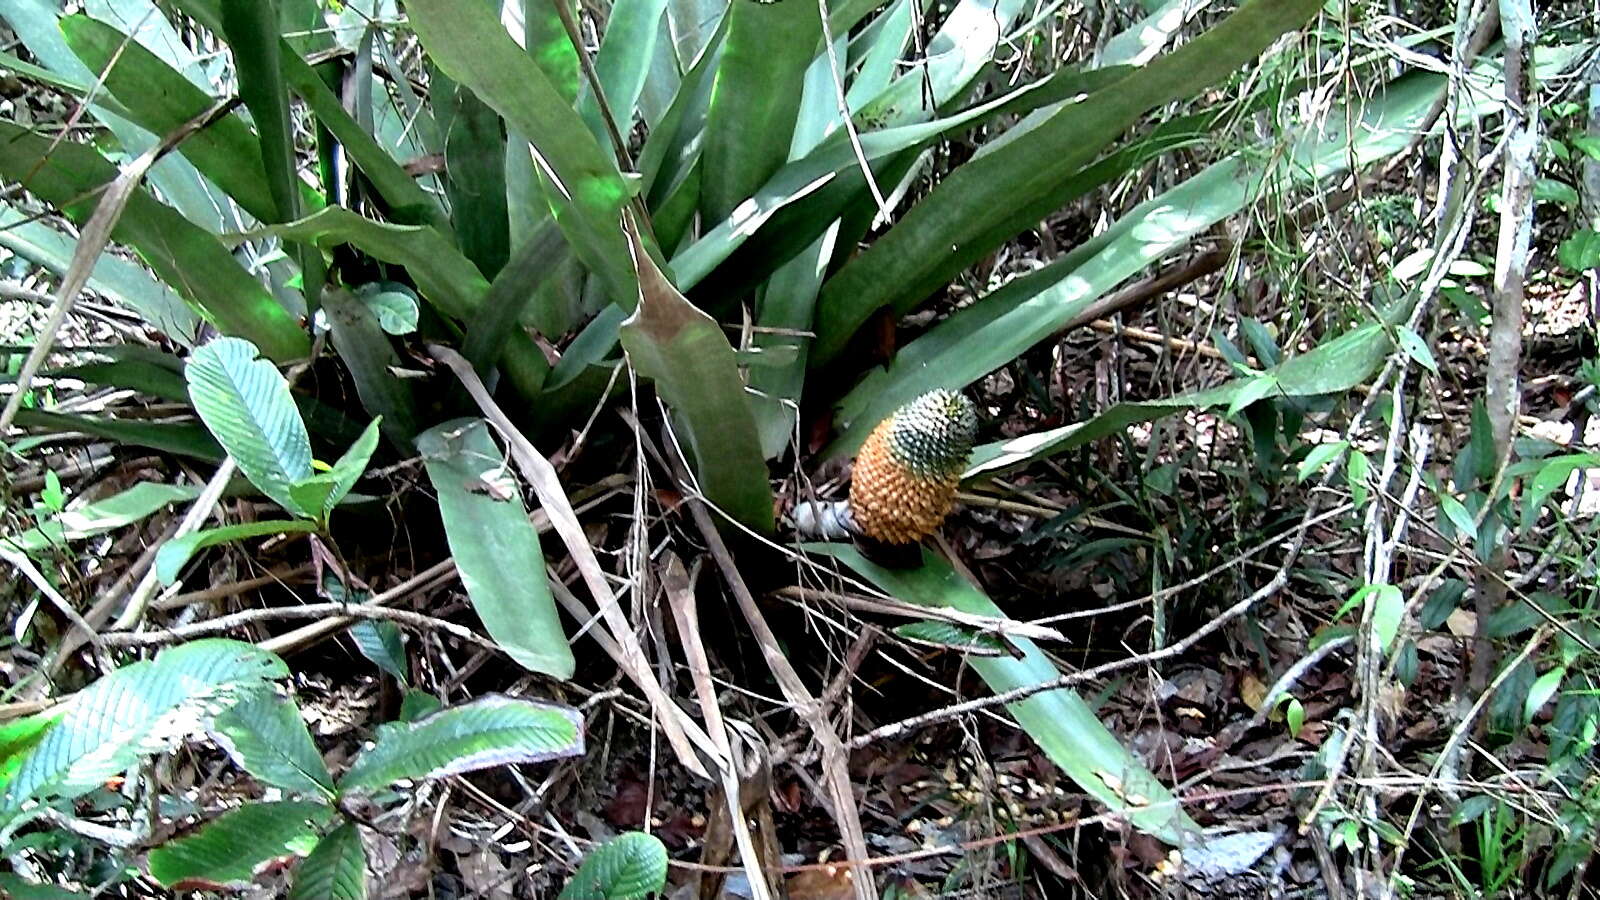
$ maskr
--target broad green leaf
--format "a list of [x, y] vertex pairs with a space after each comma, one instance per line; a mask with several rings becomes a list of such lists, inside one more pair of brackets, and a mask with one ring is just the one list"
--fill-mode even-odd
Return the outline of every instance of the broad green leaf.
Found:
[[504, 359], [506, 347], [520, 330], [519, 321], [544, 318], [543, 314], [530, 308], [530, 304], [554, 286], [548, 283], [558, 279], [563, 262], [570, 260], [559, 230], [553, 220], [545, 219], [516, 249], [485, 292], [479, 313], [466, 323], [466, 336], [462, 346], [463, 356], [483, 375]]
[[[980, 74], [994, 61], [996, 52], [1011, 33], [1020, 16], [1032, 6], [1025, 0], [959, 0], [927, 44], [926, 51], [883, 91], [862, 107], [858, 118], [869, 128], [893, 127], [923, 120], [961, 98]], [[844, 32], [835, 26], [832, 31], [836, 36]]]
[[[393, 157], [346, 111], [341, 100], [314, 69], [286, 42], [280, 45], [279, 60], [282, 77], [292, 91], [303, 99], [313, 116], [334, 135], [352, 163], [364, 174], [385, 203], [392, 218], [408, 224], [429, 224], [448, 234], [449, 225], [438, 202], [427, 194]], [[177, 7], [217, 34], [224, 33], [220, 0], [171, 0]]]
[[[90, 69], [103, 75], [105, 89], [125, 105], [136, 123], [157, 134], [171, 133], [207, 111], [217, 100], [144, 47], [106, 23], [81, 14], [62, 17], [60, 27], [68, 44]], [[251, 215], [262, 221], [274, 221], [278, 212], [261, 158], [260, 144], [248, 124], [237, 114], [228, 114], [188, 137], [176, 148], [201, 172]]]
[[83, 432], [119, 443], [150, 448], [215, 463], [223, 458], [223, 450], [203, 426], [192, 422], [153, 422], [134, 419], [114, 419], [33, 409], [20, 409], [14, 422], [21, 427], [41, 429], [51, 433]]
[[537, 533], [528, 516], [515, 481], [507, 478], [508, 462], [481, 419], [459, 419], [439, 425], [419, 436], [418, 446], [435, 492], [450, 549], [473, 607], [490, 636], [514, 661], [528, 669], [562, 679], [571, 678], [575, 661], [551, 593]]
[[238, 703], [215, 719], [211, 730], [219, 744], [240, 767], [262, 782], [291, 793], [333, 798], [333, 781], [293, 698], [263, 691]]
[[1235, 393], [1228, 406], [1227, 417], [1232, 418], [1251, 405], [1276, 393], [1279, 387], [1276, 380], [1270, 373], [1247, 378]]
[[375, 745], [359, 754], [338, 784], [341, 793], [378, 790], [400, 780], [438, 778], [506, 764], [542, 762], [583, 753], [582, 716], [570, 707], [489, 695], [462, 705], [442, 709], [416, 722], [387, 726], [381, 730]]
[[1456, 533], [1458, 539], [1470, 543], [1476, 542], [1477, 530], [1473, 516], [1459, 500], [1447, 494], [1440, 494], [1438, 498], [1440, 508], [1444, 513], [1447, 520]]
[[115, 495], [90, 503], [76, 503], [41, 525], [12, 535], [0, 536], [0, 543], [10, 549], [28, 553], [35, 553], [132, 524], [174, 503], [195, 499], [199, 492], [198, 487], [149, 482], [141, 482]]
[[[290, 119], [290, 93], [283, 77], [282, 57], [288, 45], [278, 38], [277, 3], [258, 0], [222, 0], [222, 34], [234, 56], [234, 75], [239, 97], [250, 111], [261, 146], [261, 160], [278, 214], [263, 220], [278, 224], [300, 218], [310, 210], [299, 194], [299, 164], [294, 157], [294, 126]], [[303, 242], [293, 250], [298, 259], [301, 293], [307, 312], [315, 312], [322, 302], [322, 289], [327, 266], [316, 246]]]
[[[58, 26], [63, 6], [53, 0], [9, 0], [0, 6], [0, 15], [13, 27], [32, 56], [56, 74], [86, 86], [98, 83], [97, 73], [84, 65], [71, 51]], [[205, 184], [192, 165], [179, 154], [170, 154], [153, 165], [146, 179], [155, 192], [201, 230], [212, 233], [240, 228], [240, 223], [222, 195]], [[176, 58], [172, 50], [183, 46], [181, 41], [170, 40], [175, 35], [168, 21], [145, 0], [112, 3], [107, 0], [94, 0], [84, 5], [89, 15], [108, 21], [158, 52]], [[90, 115], [104, 123], [117, 144], [131, 158], [154, 148], [162, 136], [154, 134], [122, 116], [120, 104], [92, 101], [86, 106]], [[182, 62], [178, 67], [196, 78], [200, 77], [197, 68]], [[180, 53], [193, 59], [186, 49]], [[104, 90], [95, 92], [104, 97]]]
[[[766, 535], [772, 532], [774, 519], [772, 495], [755, 421], [731, 345], [717, 322], [688, 302], [666, 278], [641, 244], [634, 243], [640, 293], [637, 309], [621, 327], [621, 340], [635, 371], [655, 381], [658, 394], [675, 410], [680, 436], [691, 449], [696, 479], [706, 497], [735, 520]], [[629, 239], [637, 239], [630, 226]]]
[[0, 788], [4, 787], [19, 769], [28, 752], [39, 743], [51, 727], [61, 718], [66, 710], [56, 707], [43, 712], [10, 721], [0, 725]]
[[369, 181], [388, 206], [392, 218], [401, 223], [432, 226], [444, 233], [449, 233], [449, 223], [437, 201], [421, 188], [405, 169], [346, 112], [339, 98], [313, 69], [291, 51], [282, 55], [283, 74], [291, 89], [301, 98], [320, 124], [333, 134], [350, 160]]
[[[0, 52], [0, 70], [10, 71], [21, 78], [34, 81], [69, 92], [79, 99], [95, 95], [94, 84], [60, 74], [49, 69], [21, 59], [13, 54]], [[95, 104], [102, 109], [124, 119], [129, 118], [129, 111], [102, 93], [93, 97]]]
[[1390, 584], [1373, 585], [1372, 590], [1366, 593], [1365, 597], [1371, 606], [1371, 618], [1373, 633], [1376, 638], [1380, 652], [1387, 652], [1392, 646], [1397, 635], [1404, 616], [1405, 604], [1404, 596], [1398, 587]]
[[704, 163], [700, 210], [711, 221], [726, 219], [788, 159], [792, 135], [802, 95], [803, 76], [818, 51], [822, 34], [819, 7], [813, 2], [758, 3], [753, 0], [733, 0], [727, 14], [728, 28], [715, 78], [703, 138], [702, 156]]
[[316, 523], [308, 520], [296, 519], [249, 522], [204, 529], [167, 540], [157, 552], [154, 568], [163, 585], [171, 585], [176, 582], [184, 567], [197, 551], [212, 546], [258, 537], [291, 533], [308, 533], [317, 531]]
[[661, 892], [665, 887], [668, 865], [668, 853], [661, 841], [652, 835], [640, 832], [628, 832], [610, 839], [590, 852], [558, 896], [557, 900], [644, 900]]
[[420, 311], [416, 296], [402, 286], [378, 282], [359, 287], [355, 294], [374, 314], [383, 332], [391, 335], [402, 336], [416, 332]]
[[67, 701], [67, 709], [22, 760], [0, 796], [0, 817], [10, 817], [29, 799], [75, 798], [136, 763], [141, 755], [163, 749], [170, 740], [195, 732], [205, 717], [213, 715], [289, 673], [279, 657], [243, 642], [202, 638], [164, 651], [151, 660], [129, 664], [103, 677]]
[[1534, 683], [1525, 699], [1523, 717], [1525, 722], [1531, 722], [1540, 709], [1556, 694], [1567, 674], [1566, 668], [1559, 667], [1550, 670], [1539, 677]]
[[[172, 402], [186, 404], [188, 400], [187, 388], [182, 376], [182, 362], [175, 357], [167, 357], [159, 362], [133, 355], [119, 355], [124, 357], [104, 362], [93, 362], [56, 369], [41, 373], [53, 378], [79, 379], [87, 383], [133, 390]], [[163, 364], [169, 360], [177, 364], [174, 368]], [[130, 349], [145, 349], [129, 344]]]
[[552, 0], [546, 3], [525, 1], [519, 4], [524, 20], [524, 48], [549, 80], [553, 89], [569, 105], [579, 98], [581, 83], [579, 59], [556, 3], [564, 4], [568, 13], [572, 15], [575, 4], [570, 0]]
[[468, 88], [503, 117], [507, 125], [529, 138], [537, 166], [549, 184], [546, 192], [561, 227], [577, 255], [603, 279], [614, 301], [631, 306], [638, 290], [628, 263], [627, 246], [618, 229], [620, 213], [629, 193], [612, 160], [542, 70], [508, 35], [491, 5], [450, 0], [413, 0], [407, 3], [408, 20], [435, 64], [453, 79]]
[[361, 654], [403, 685], [408, 683], [408, 667], [402, 632], [398, 625], [392, 621], [365, 619], [352, 624], [349, 633]]
[[[1151, 421], [1184, 410], [1230, 404], [1253, 379], [1239, 378], [1215, 388], [1162, 400], [1118, 404], [1086, 421], [977, 447], [963, 479], [984, 477], [1074, 448], [1141, 422]], [[1310, 351], [1289, 358], [1272, 370], [1283, 397], [1302, 397], [1343, 392], [1365, 381], [1387, 357], [1392, 347], [1382, 325], [1373, 323], [1358, 327]]]
[[[293, 316], [233, 258], [226, 247], [216, 238], [142, 190], [134, 192], [111, 234], [114, 240], [133, 246], [163, 281], [179, 290], [225, 333], [253, 341], [272, 360], [287, 361], [305, 356], [309, 349], [309, 339]], [[116, 178], [117, 170], [90, 146], [68, 141], [56, 143], [47, 135], [33, 133], [10, 122], [0, 121], [0, 176], [15, 182], [27, 181], [30, 192], [58, 208], [80, 225], [87, 221], [98, 201], [99, 190]]]
[[[1171, 844], [1182, 844], [1199, 829], [1169, 792], [1098, 719], [1091, 708], [1070, 688], [1043, 692], [1006, 706], [1018, 723], [1053, 762], [1084, 791], [1128, 819], [1134, 826]], [[902, 601], [930, 607], [951, 607], [966, 613], [1001, 618], [1006, 614], [984, 594], [961, 578], [945, 560], [924, 549], [920, 567], [890, 570], [865, 559], [855, 547], [844, 544], [810, 544], [804, 550], [835, 558], [881, 589]], [[1032, 640], [1011, 638], [1022, 656], [968, 657], [967, 662], [997, 693], [1053, 681], [1061, 674]]]
[[278, 801], [274, 802], [248, 802], [205, 823], [191, 834], [168, 842], [150, 852], [148, 862], [150, 877], [169, 888], [181, 881], [201, 880], [221, 884], [250, 881], [256, 869], [264, 863], [283, 856], [304, 856], [316, 845], [318, 833], [334, 817], [334, 810], [325, 804], [310, 802]]
[[306, 427], [293, 400], [286, 379], [270, 362], [257, 358], [257, 348], [244, 339], [223, 336], [195, 350], [184, 372], [193, 405], [207, 427], [253, 485], [289, 512], [301, 513], [288, 488], [312, 475], [310, 443]]
[[1321, 8], [1320, 0], [1283, 0], [1247, 3], [1203, 35], [1079, 103], [1067, 106], [1024, 136], [955, 169], [887, 233], [826, 283], [819, 304], [816, 362], [821, 365], [835, 359], [858, 328], [880, 307], [903, 314], [968, 265], [1057, 207], [1060, 187], [1101, 150], [1151, 109], [1190, 96], [1256, 57], [1283, 33], [1300, 26]]
[[1600, 454], [1591, 453], [1565, 455], [1521, 462], [1506, 471], [1508, 478], [1533, 473], [1533, 478], [1527, 482], [1526, 492], [1523, 498], [1521, 525], [1524, 531], [1532, 527], [1544, 505], [1555, 492], [1566, 484], [1575, 470], [1600, 466]]
[[322, 838], [294, 873], [293, 884], [287, 900], [368, 900], [366, 854], [357, 826], [352, 822], [346, 821]]
[[[176, 292], [135, 262], [104, 252], [96, 261], [87, 283], [90, 289], [124, 305], [181, 346], [193, 346], [198, 335], [200, 318]], [[41, 265], [59, 277], [67, 271], [76, 250], [76, 241], [41, 222], [29, 221], [21, 212], [8, 208], [0, 208], [0, 246]]]
[[440, 710], [443, 706], [442, 702], [436, 697], [424, 691], [414, 688], [406, 691], [402, 699], [399, 721], [404, 722], [416, 722]]
[[[852, 199], [858, 199], [865, 187], [856, 185], [860, 163], [846, 133], [836, 130], [810, 147], [797, 159], [780, 167], [729, 215], [672, 258], [670, 268], [676, 280], [687, 287], [697, 285], [757, 233], [781, 239], [776, 255], [783, 255], [783, 248], [820, 235], [829, 221], [840, 214]], [[946, 117], [860, 134], [860, 153], [877, 169], [890, 170], [902, 156], [943, 137], [969, 128], [994, 116], [1030, 107], [1062, 93], [1079, 93], [1115, 79], [1105, 72], [1080, 73], [1065, 71]], [[790, 230], [778, 215], [788, 211], [811, 222], [811, 230], [786, 235], [770, 233]], [[828, 192], [827, 188], [843, 182], [847, 190]], [[818, 197], [816, 205], [804, 208], [797, 204]], [[829, 75], [824, 67], [818, 74]]]
[[363, 406], [380, 421], [383, 434], [404, 452], [411, 452], [420, 417], [410, 384], [406, 379], [396, 377], [395, 372], [401, 368], [401, 361], [371, 305], [346, 290], [334, 288], [324, 292], [323, 305], [333, 346], [348, 368]]
[[1304, 725], [1305, 717], [1305, 708], [1299, 699], [1288, 696], [1285, 711], [1285, 724], [1291, 738], [1297, 738]]
[[1299, 465], [1297, 471], [1296, 480], [1302, 482], [1311, 476], [1318, 473], [1330, 463], [1342, 457], [1349, 449], [1349, 441], [1338, 441], [1315, 445]]
[[1580, 229], [1560, 244], [1557, 255], [1562, 265], [1575, 272], [1581, 272], [1600, 267], [1600, 231], [1593, 229]]
[[298, 221], [263, 229], [261, 233], [291, 240], [314, 241], [325, 248], [346, 243], [384, 262], [403, 266], [413, 279], [424, 298], [446, 315], [467, 321], [478, 312], [489, 283], [473, 263], [451, 244], [441, 232], [429, 226], [398, 225], [378, 222], [341, 207], [329, 207]]

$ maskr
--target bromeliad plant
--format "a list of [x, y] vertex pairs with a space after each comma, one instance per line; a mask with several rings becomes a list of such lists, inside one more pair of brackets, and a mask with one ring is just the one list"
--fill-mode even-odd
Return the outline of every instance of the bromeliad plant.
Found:
[[[1241, 148], [1133, 209], [1057, 261], [981, 295], [866, 372], [847, 349], [924, 304], [962, 271], [1057, 209], [1246, 114], [1283, 109], [1309, 84], [1280, 40], [1317, 16], [1321, 0], [1247, 0], [1189, 42], [1168, 50], [1177, 23], [1204, 6], [1173, 0], [1109, 43], [1097, 66], [1069, 67], [1016, 87], [990, 89], [995, 55], [1039, 25], [1025, 0], [958, 0], [919, 53], [917, 0], [784, 0], [616, 0], [593, 55], [573, 34], [574, 10], [560, 1], [427, 0], [346, 2], [333, 14], [315, 0], [124, 0], [63, 17], [52, 0], [11, 0], [1, 12], [34, 60], [0, 58], [18, 76], [73, 97], [100, 127], [95, 144], [69, 141], [0, 119], [0, 174], [75, 221], [86, 222], [121, 160], [188, 128], [118, 218], [110, 237], [136, 251], [154, 277], [28, 221], [0, 232], [0, 243], [59, 270], [90, 265], [89, 287], [126, 300], [174, 348], [193, 348], [184, 396], [258, 490], [318, 529], [384, 437], [395, 450], [423, 454], [462, 579], [490, 634], [528, 669], [567, 678], [574, 663], [547, 590], [543, 557], [518, 491], [501, 486], [509, 462], [476, 418], [435, 424], [445, 390], [418, 370], [419, 351], [380, 296], [418, 297], [417, 337], [458, 351], [539, 439], [621, 388], [625, 362], [668, 403], [699, 489], [732, 520], [762, 535], [776, 529], [768, 463], [791, 451], [800, 403], [836, 405], [833, 457], [866, 448], [871, 493], [887, 437], [870, 435], [894, 410], [933, 389], [947, 398], [1077, 321], [1096, 299], [1271, 191], [1308, 187], [1401, 150], [1425, 126], [1447, 78], [1418, 70], [1310, 125], [1292, 121], [1294, 138]], [[967, 470], [940, 469], [940, 505], [955, 478], [978, 479], [1178, 410], [1343, 392], [1364, 380], [1393, 347], [1394, 319], [1366, 323], [1310, 352], [1203, 394], [1115, 407], [1084, 423], [977, 448]], [[1018, 722], [1085, 791], [1165, 841], [1180, 842], [1195, 828], [1167, 791], [1071, 691], [1058, 688], [1011, 705]], [[348, 412], [374, 423], [329, 472], [313, 474], [309, 437], [273, 367], [304, 359], [322, 328], [365, 411], [317, 410], [334, 431]], [[881, 569], [846, 546], [819, 546], [902, 600], [999, 618], [1004, 612], [933, 553], [911, 570]], [[77, 430], [214, 461], [216, 445], [190, 427], [24, 410], [22, 426]], [[1053, 682], [1057, 667], [1029, 641], [1015, 640], [1015, 655], [974, 658], [974, 667], [997, 692]], [[935, 175], [916, 203], [898, 201], [927, 180], [925, 161], [942, 140], [967, 133], [988, 138], [970, 160]], [[1148, 114], [1221, 85], [1232, 102], [1128, 135]], [[182, 497], [140, 495], [94, 520], [103, 531]], [[1492, 112], [1494, 66], [1483, 66], [1460, 116]], [[227, 47], [224, 58], [192, 51], [175, 16]], [[736, 348], [720, 325], [743, 310], [753, 326]], [[116, 385], [136, 372], [113, 359], [95, 377]], [[163, 550], [169, 573], [207, 539]], [[1356, 63], [1377, 77], [1388, 71], [1376, 57]]]

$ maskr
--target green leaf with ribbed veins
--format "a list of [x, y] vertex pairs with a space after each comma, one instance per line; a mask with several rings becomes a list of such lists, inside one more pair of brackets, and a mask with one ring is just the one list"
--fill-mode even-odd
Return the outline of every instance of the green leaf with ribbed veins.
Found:
[[408, 683], [407, 670], [407, 659], [402, 633], [398, 625], [392, 621], [367, 619], [354, 623], [350, 628], [350, 634], [362, 655], [392, 676], [403, 686]]
[[289, 487], [312, 476], [310, 440], [285, 378], [270, 362], [258, 358], [257, 348], [246, 340], [224, 336], [196, 349], [184, 371], [192, 402], [199, 415], [251, 483], [286, 510], [306, 516], [289, 494]]
[[550, 589], [538, 536], [515, 486], [505, 491], [490, 484], [506, 469], [506, 458], [481, 419], [459, 419], [439, 425], [419, 436], [417, 442], [436, 495], [448, 543], [472, 605], [490, 636], [518, 665], [565, 680], [573, 674], [575, 661]]
[[288, 900], [368, 900], [367, 887], [366, 854], [357, 826], [347, 821], [321, 839], [303, 863], [296, 870]]
[[0, 819], [9, 818], [28, 800], [77, 797], [135, 764], [141, 755], [165, 748], [170, 741], [195, 732], [204, 720], [288, 674], [287, 668], [276, 655], [242, 642], [220, 639], [202, 639], [165, 650], [153, 659], [127, 665], [101, 678], [69, 700], [65, 712], [24, 757], [0, 797]]
[[107, 498], [90, 503], [75, 504], [40, 526], [7, 536], [0, 536], [0, 543], [10, 549], [33, 553], [119, 528], [140, 520], [173, 503], [190, 500], [198, 495], [200, 489], [190, 486], [172, 485], [156, 482], [141, 482], [126, 490]]
[[662, 842], [652, 835], [640, 832], [629, 832], [614, 837], [590, 852], [558, 896], [557, 900], [642, 900], [663, 891], [668, 867], [668, 854]]
[[318, 832], [333, 818], [334, 810], [323, 803], [280, 801], [276, 802], [249, 802], [203, 824], [191, 834], [168, 842], [150, 852], [147, 865], [152, 878], [169, 888], [181, 881], [196, 880], [224, 884], [250, 881], [258, 867], [272, 859], [288, 855], [304, 856], [316, 845]]
[[293, 698], [264, 691], [235, 705], [215, 719], [211, 730], [220, 745], [240, 767], [261, 781], [292, 793], [333, 798], [333, 781]]
[[583, 753], [582, 716], [570, 707], [489, 695], [466, 704], [442, 709], [416, 722], [390, 724], [381, 731], [375, 745], [359, 754], [338, 784], [341, 794], [382, 789], [396, 781], [443, 777], [506, 764], [542, 762]]
[[[1051, 760], [1084, 791], [1128, 820], [1136, 827], [1171, 844], [1183, 844], [1200, 831], [1164, 785], [1120, 743], [1076, 692], [1066, 688], [1037, 694], [1005, 707]], [[834, 557], [882, 590], [903, 601], [923, 606], [955, 608], [961, 612], [1004, 619], [1006, 615], [991, 599], [959, 576], [946, 560], [925, 549], [920, 567], [890, 570], [867, 560], [855, 547], [844, 544], [812, 544], [805, 547], [808, 552]], [[1023, 656], [971, 657], [966, 661], [996, 693], [1054, 681], [1062, 673], [1030, 639], [1010, 639]]]

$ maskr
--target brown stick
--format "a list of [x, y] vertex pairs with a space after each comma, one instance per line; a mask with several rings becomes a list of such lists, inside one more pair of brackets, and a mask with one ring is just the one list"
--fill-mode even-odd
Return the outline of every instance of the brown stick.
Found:
[[[878, 895], [871, 870], [865, 865], [868, 855], [856, 800], [849, 776], [848, 755], [844, 744], [827, 719], [823, 707], [782, 652], [778, 640], [744, 581], [703, 500], [696, 496], [687, 505], [758, 643], [771, 672], [798, 716], [810, 727], [820, 746], [825, 780], [847, 859], [843, 864], [853, 867], [851, 881], [857, 900], [874, 900]], [[690, 483], [682, 460], [673, 458], [673, 467], [680, 484]]]

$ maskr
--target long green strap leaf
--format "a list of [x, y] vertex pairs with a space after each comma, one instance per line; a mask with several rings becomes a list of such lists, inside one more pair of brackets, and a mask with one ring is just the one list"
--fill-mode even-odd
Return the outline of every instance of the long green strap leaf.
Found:
[[[223, 332], [249, 339], [273, 360], [286, 361], [304, 357], [310, 349], [309, 338], [292, 315], [236, 261], [220, 241], [144, 191], [136, 189], [112, 233], [113, 239], [134, 247], [163, 281], [177, 289]], [[118, 170], [89, 146], [71, 142], [58, 142], [9, 122], [0, 121], [0, 176], [26, 184], [29, 191], [59, 208], [77, 223], [85, 223], [98, 202], [98, 190], [115, 179]]]
[[713, 221], [726, 218], [788, 159], [791, 139], [801, 99], [805, 72], [818, 50], [822, 33], [818, 4], [805, 0], [765, 4], [756, 0], [733, 0], [728, 15], [728, 30], [712, 90], [703, 141], [704, 177], [701, 198], [701, 212]]
[[[1183, 845], [1200, 832], [1165, 786], [1109, 731], [1075, 691], [1057, 688], [1006, 706], [1018, 723], [1056, 765], [1083, 790], [1127, 819], [1136, 827], [1171, 844]], [[1004, 619], [1008, 617], [992, 600], [957, 574], [947, 561], [925, 549], [920, 568], [886, 569], [864, 558], [854, 546], [846, 544], [810, 544], [806, 551], [836, 558], [882, 590], [903, 601], [933, 608], [949, 607], [965, 613]], [[1009, 656], [969, 656], [966, 661], [995, 693], [1056, 681], [1061, 673], [1032, 640], [1012, 636], [1009, 640], [1023, 654], [1020, 659]]]
[[[157, 134], [169, 134], [204, 112], [217, 101], [144, 47], [103, 22], [81, 14], [63, 17], [59, 25], [68, 44], [85, 64], [102, 75], [104, 88], [125, 105], [131, 120]], [[176, 149], [251, 215], [264, 222], [276, 217], [276, 205], [261, 161], [260, 146], [249, 125], [237, 114], [228, 114], [190, 136]]]
[[553, 190], [546, 190], [558, 222], [578, 256], [602, 278], [615, 301], [631, 307], [638, 288], [628, 263], [627, 246], [617, 225], [629, 192], [613, 162], [539, 66], [509, 37], [490, 5], [456, 0], [413, 0], [406, 5], [411, 24], [437, 66], [497, 111], [510, 127], [526, 135]]
[[1302, 25], [1322, 7], [1320, 0], [1252, 0], [1201, 37], [1079, 103], [1065, 108], [1023, 137], [958, 167], [892, 229], [825, 283], [819, 305], [814, 367], [835, 360], [853, 334], [876, 310], [887, 307], [902, 315], [981, 256], [1037, 221], [1055, 207], [1057, 188], [1149, 110], [1193, 94], [1256, 57], [1282, 34]]

